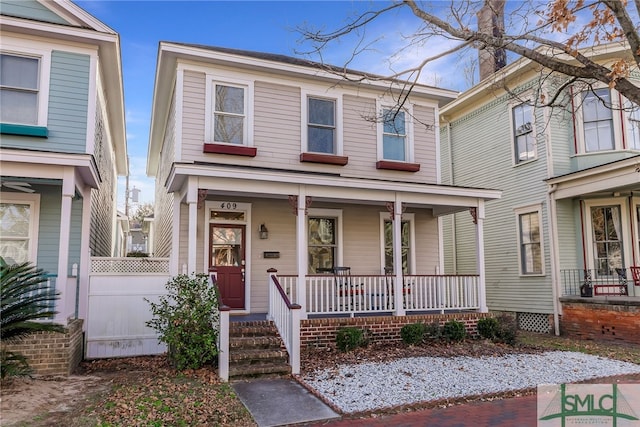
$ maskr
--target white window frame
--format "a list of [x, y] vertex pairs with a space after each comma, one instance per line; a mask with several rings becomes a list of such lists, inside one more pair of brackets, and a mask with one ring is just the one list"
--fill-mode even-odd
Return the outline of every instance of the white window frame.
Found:
[[[576, 132], [575, 136], [577, 143], [577, 155], [596, 155], [600, 153], [604, 153], [623, 149], [622, 142], [622, 130], [621, 115], [617, 113], [620, 106], [620, 98], [618, 92], [613, 89], [609, 89], [612, 108], [613, 146], [612, 150], [587, 151], [584, 131], [583, 96], [587, 90], [582, 91], [578, 91], [573, 95], [575, 107], [574, 112], [574, 120]], [[607, 86], [593, 86], [593, 90], [607, 89]]]
[[0, 199], [2, 203], [11, 204], [16, 204], [29, 205], [30, 209], [29, 241], [28, 250], [30, 262], [37, 264], [38, 235], [39, 227], [40, 199], [40, 194], [34, 193], [35, 194], [6, 192], [0, 192]]
[[405, 149], [406, 157], [403, 161], [384, 158], [384, 131], [383, 114], [385, 109], [393, 109], [398, 107], [395, 102], [385, 99], [376, 99], [377, 123], [377, 161], [386, 161], [406, 163], [413, 163], [415, 160], [413, 114], [413, 105], [407, 102], [401, 109], [405, 115], [405, 133], [406, 131]]
[[308, 142], [308, 99], [311, 98], [321, 99], [334, 101], [335, 109], [334, 113], [335, 115], [334, 154], [324, 153], [317, 154], [324, 154], [342, 156], [344, 152], [343, 141], [343, 102], [342, 95], [329, 91], [302, 89], [301, 92], [301, 153], [309, 153]]
[[[517, 241], [517, 255], [519, 275], [522, 277], [541, 277], [546, 275], [546, 261], [544, 247], [544, 227], [542, 213], [543, 205], [541, 203], [532, 205], [522, 206], [514, 209]], [[523, 271], [522, 235], [521, 231], [520, 220], [522, 215], [530, 215], [533, 214], [537, 214], [539, 225], [539, 237], [541, 265], [541, 273], [527, 273]]]
[[[512, 153], [512, 162], [514, 166], [518, 166], [537, 160], [538, 158], [536, 127], [535, 112], [534, 106], [530, 104], [528, 100], [521, 102], [513, 102], [509, 104], [510, 124], [510, 129]], [[516, 142], [516, 130], [514, 116], [514, 112], [516, 108], [523, 106], [524, 105], [530, 106], [531, 114], [531, 134], [533, 141], [533, 157], [525, 160], [520, 161], [518, 149]]]
[[[625, 122], [625, 137], [627, 149], [634, 150], [640, 150], [640, 105], [636, 109], [632, 109], [634, 104], [630, 101], [626, 100], [624, 102], [625, 108], [628, 108], [632, 110], [624, 110]], [[633, 135], [632, 130], [631, 122], [635, 122], [635, 129], [639, 132], [635, 135], [637, 139], [634, 138], [633, 143], [636, 145], [632, 145], [632, 140], [631, 136]], [[635, 116], [633, 120], [631, 119], [632, 115]]]
[[[237, 79], [222, 75], [217, 75], [207, 74], [206, 78], [205, 95], [206, 99], [205, 106], [205, 143], [218, 144], [233, 146], [254, 146], [254, 81]], [[215, 85], [220, 85], [244, 89], [244, 120], [243, 139], [242, 144], [237, 144], [220, 141], [215, 141], [214, 137], [215, 131], [215, 123], [214, 119], [215, 109]]]
[[[409, 266], [408, 267], [408, 274], [416, 274], [416, 257], [415, 218], [415, 213], [402, 213], [402, 221], [409, 221], [409, 239], [410, 251], [408, 257]], [[380, 220], [380, 258], [381, 274], [385, 273], [385, 248], [384, 221], [393, 221], [390, 217], [389, 212], [380, 212], [379, 216]]]
[[619, 206], [621, 216], [622, 246], [623, 266], [628, 267], [633, 259], [630, 242], [636, 242], [635, 237], [630, 238], [629, 210], [628, 197], [615, 197], [611, 198], [584, 200], [584, 208], [583, 217], [585, 220], [585, 225], [584, 229], [585, 234], [584, 239], [586, 243], [586, 249], [588, 268], [594, 271], [594, 277], [596, 272], [593, 235], [593, 229], [591, 215], [591, 208], [596, 207]]
[[[344, 242], [343, 223], [343, 210], [338, 209], [309, 208], [307, 216], [307, 228], [309, 218], [315, 217], [326, 218], [332, 218], [336, 219], [336, 247], [335, 266], [344, 266], [344, 261], [343, 257], [344, 251], [343, 240]], [[309, 243], [307, 238], [307, 246], [305, 250], [308, 256]]]
[[21, 125], [46, 127], [48, 120], [48, 106], [50, 82], [51, 56], [51, 50], [42, 49], [37, 46], [24, 45], [24, 40], [16, 42], [13, 38], [3, 36], [2, 48], [0, 52], [7, 55], [26, 57], [37, 59], [39, 60], [38, 80], [37, 109], [37, 120], [35, 124], [17, 123], [10, 123]]

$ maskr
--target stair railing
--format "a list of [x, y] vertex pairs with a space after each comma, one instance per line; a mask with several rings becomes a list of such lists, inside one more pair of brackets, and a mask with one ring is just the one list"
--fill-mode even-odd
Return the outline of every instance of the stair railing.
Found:
[[210, 271], [210, 279], [213, 287], [215, 288], [218, 299], [219, 321], [218, 339], [217, 343], [218, 351], [218, 374], [220, 379], [225, 382], [228, 382], [229, 378], [229, 323], [230, 307], [226, 306], [220, 297], [220, 293], [217, 284], [217, 272], [214, 267]]
[[300, 374], [300, 326], [301, 306], [290, 301], [279, 282], [276, 269], [272, 268], [268, 270], [269, 296], [269, 319], [273, 320], [284, 342], [286, 348], [289, 354], [289, 361], [292, 370], [292, 374]]

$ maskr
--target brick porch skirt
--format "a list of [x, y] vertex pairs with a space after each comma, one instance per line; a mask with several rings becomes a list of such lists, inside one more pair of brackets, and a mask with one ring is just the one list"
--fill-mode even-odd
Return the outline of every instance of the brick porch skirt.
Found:
[[18, 342], [2, 345], [3, 349], [19, 353], [27, 357], [30, 366], [36, 375], [67, 376], [73, 373], [83, 359], [83, 319], [75, 319], [68, 322], [66, 333], [39, 332], [29, 335]]
[[440, 314], [429, 314], [398, 316], [380, 316], [345, 318], [322, 318], [301, 320], [300, 330], [301, 340], [300, 345], [303, 350], [309, 348], [322, 348], [335, 346], [337, 331], [344, 327], [355, 327], [369, 331], [370, 343], [389, 343], [401, 341], [400, 331], [403, 326], [414, 323], [420, 323], [431, 324], [437, 321], [441, 326], [448, 321], [453, 319], [464, 323], [468, 336], [477, 336], [477, 323], [479, 319], [493, 316], [487, 313], [468, 312], [470, 313]]
[[562, 297], [561, 301], [563, 313], [561, 317], [560, 328], [562, 335], [578, 338], [602, 341], [614, 341], [640, 345], [640, 298], [626, 297], [594, 297], [590, 298], [574, 297]]

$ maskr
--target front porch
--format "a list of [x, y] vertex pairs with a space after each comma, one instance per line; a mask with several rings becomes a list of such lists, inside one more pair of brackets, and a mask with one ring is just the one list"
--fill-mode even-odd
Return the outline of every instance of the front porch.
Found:
[[[483, 291], [480, 287], [479, 275], [402, 275], [399, 280], [395, 275], [350, 275], [317, 274], [305, 276], [303, 290], [298, 285], [298, 275], [279, 275], [277, 279], [289, 300], [305, 308], [303, 317], [348, 317], [386, 314], [403, 315], [409, 313], [438, 313], [480, 310]], [[276, 270], [269, 270], [275, 279]], [[270, 294], [270, 299], [276, 297]]]

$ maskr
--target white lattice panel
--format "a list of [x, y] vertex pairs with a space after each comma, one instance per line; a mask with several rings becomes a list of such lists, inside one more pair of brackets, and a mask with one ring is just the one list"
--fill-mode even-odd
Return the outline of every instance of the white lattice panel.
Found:
[[147, 273], [169, 273], [169, 259], [165, 258], [142, 258], [132, 257], [120, 258], [98, 257], [91, 258], [91, 273], [130, 273], [134, 274]]
[[549, 318], [549, 314], [533, 313], [526, 313], [522, 312], [518, 314], [518, 325], [519, 329], [527, 331], [542, 333], [549, 333], [551, 329]]

